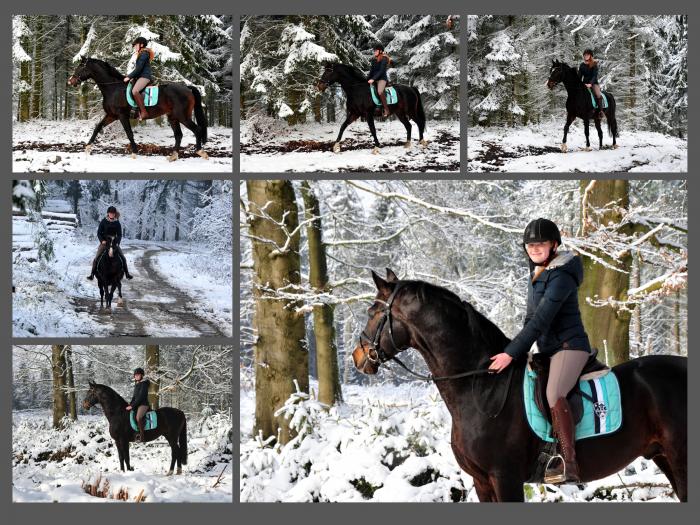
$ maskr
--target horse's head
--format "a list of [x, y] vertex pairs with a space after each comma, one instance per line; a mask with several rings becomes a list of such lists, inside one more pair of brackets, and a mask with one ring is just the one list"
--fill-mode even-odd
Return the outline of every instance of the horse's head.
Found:
[[549, 89], [553, 89], [558, 83], [563, 82], [564, 78], [565, 70], [566, 64], [557, 60], [553, 60], [552, 65], [550, 69], [550, 75], [548, 80], [546, 84]]
[[406, 321], [406, 316], [401, 310], [401, 300], [400, 293], [406, 283], [399, 280], [393, 271], [387, 268], [387, 279], [382, 279], [372, 270], [372, 276], [377, 288], [377, 294], [373, 304], [368, 310], [369, 319], [361, 334], [359, 343], [352, 354], [355, 367], [361, 372], [367, 374], [377, 374], [380, 364], [389, 360], [410, 346], [410, 334]]
[[84, 399], [82, 405], [85, 410], [89, 410], [93, 406], [101, 402], [100, 401], [97, 392], [99, 385], [93, 382], [89, 382], [89, 388], [85, 398]]
[[326, 63], [324, 70], [320, 79], [316, 85], [317, 89], [322, 92], [330, 85], [338, 81], [339, 77], [338, 73], [336, 69], [336, 63]]
[[81, 83], [89, 78], [91, 78], [93, 73], [90, 67], [91, 59], [86, 56], [82, 56], [78, 65], [74, 73], [69, 78], [67, 82], [69, 86], [76, 87]]

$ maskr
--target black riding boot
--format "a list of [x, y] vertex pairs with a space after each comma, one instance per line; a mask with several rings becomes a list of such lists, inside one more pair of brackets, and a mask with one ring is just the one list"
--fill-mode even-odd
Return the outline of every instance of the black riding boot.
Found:
[[136, 441], [141, 442], [145, 442], [145, 415], [140, 421], [137, 417], [137, 425], [139, 429], [139, 433], [137, 437], [136, 436]]
[[93, 258], [91, 273], [87, 278], [89, 280], [93, 280], [96, 272], [97, 257]]
[[386, 118], [387, 117], [389, 116], [390, 112], [387, 103], [385, 91], [383, 91], [383, 92], [379, 94], [379, 97], [383, 107], [383, 111], [382, 116]]
[[602, 96], [600, 97], [596, 97], [597, 106], [597, 117], [602, 119], [604, 115], [603, 110], [603, 100]]
[[125, 275], [127, 279], [133, 279], [133, 276], [129, 273], [126, 258], [123, 256], [121, 256], [121, 259]]

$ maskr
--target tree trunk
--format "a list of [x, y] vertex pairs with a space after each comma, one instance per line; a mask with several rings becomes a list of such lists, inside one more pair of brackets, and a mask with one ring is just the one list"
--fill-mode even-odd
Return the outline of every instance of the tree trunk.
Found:
[[[611, 298], [615, 300], [625, 300], [629, 286], [629, 277], [632, 267], [632, 256], [630, 251], [617, 262], [600, 252], [594, 252], [597, 256], [627, 273], [615, 271], [595, 262], [591, 258], [583, 256], [584, 278], [579, 291], [579, 303], [584, 324], [592, 345], [599, 348], [602, 354], [605, 347], [609, 366], [613, 366], [629, 359], [629, 336], [631, 315], [629, 311], [618, 310], [609, 305], [597, 307], [587, 304], [586, 298], [604, 300]], [[620, 222], [623, 213], [629, 206], [629, 180], [596, 180], [589, 189], [589, 180], [580, 180], [581, 196], [588, 192], [582, 200], [582, 234], [594, 230], [600, 225], [616, 224]], [[623, 226], [621, 231], [629, 230], [629, 226]]]
[[65, 380], [65, 359], [63, 353], [64, 349], [64, 345], [52, 345], [52, 362], [53, 394], [53, 429], [59, 429], [63, 428], [62, 420], [66, 413]]
[[[642, 332], [642, 305], [638, 304], [634, 309], [632, 313], [631, 327], [632, 329], [632, 339], [630, 343], [631, 349], [635, 355], [640, 356], [643, 349]], [[642, 262], [639, 255], [635, 255], [633, 263], [633, 270], [631, 276], [631, 281], [630, 286], [633, 288], [638, 288], [641, 284], [641, 268]]]
[[159, 345], [146, 345], [145, 349], [146, 357], [146, 374], [149, 378], [150, 385], [149, 386], [148, 396], [149, 404], [153, 410], [157, 410], [159, 407]]
[[[319, 401], [328, 405], [332, 405], [342, 400], [342, 395], [340, 383], [335, 335], [333, 307], [328, 304], [318, 304], [313, 306], [313, 317], [319, 387]], [[314, 292], [318, 294], [331, 292], [328, 280], [326, 250], [322, 240], [322, 225], [319, 202], [312, 189], [307, 179], [301, 183], [304, 203], [306, 220], [316, 219], [308, 223], [307, 230], [309, 266], [309, 281]]]
[[68, 395], [69, 415], [72, 421], [77, 421], [77, 416], [76, 397], [74, 385], [74, 377], [73, 370], [72, 353], [70, 345], [66, 345], [64, 354], [65, 358], [66, 382]]
[[[245, 182], [249, 201], [249, 226], [253, 241], [255, 314], [254, 323], [256, 338], [254, 346], [256, 371], [256, 386], [255, 434], [262, 433], [262, 437], [279, 436], [281, 443], [287, 443], [293, 435], [287, 420], [274, 414], [296, 390], [294, 383], [296, 381], [301, 391], [308, 392], [308, 353], [304, 343], [305, 332], [304, 317], [295, 311], [298, 305], [296, 301], [277, 297], [267, 298], [270, 294], [261, 287], [273, 290], [291, 286], [291, 290], [300, 283], [300, 268], [298, 218], [297, 206], [291, 181], [281, 180], [249, 180]], [[286, 232], [294, 232], [289, 239]]]
[[43, 75], [42, 65], [43, 61], [43, 40], [42, 16], [37, 16], [35, 28], [33, 33], [35, 46], [34, 45], [33, 67], [32, 100], [32, 105], [31, 118], [41, 118], [43, 115]]

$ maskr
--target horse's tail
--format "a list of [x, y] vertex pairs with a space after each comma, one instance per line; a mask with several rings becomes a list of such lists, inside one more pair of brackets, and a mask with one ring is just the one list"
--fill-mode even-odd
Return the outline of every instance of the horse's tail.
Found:
[[188, 452], [187, 445], [187, 430], [186, 419], [184, 419], [181, 431], [179, 437], [178, 441], [178, 445], [180, 452], [180, 461], [183, 465], [187, 465]]
[[203, 109], [202, 102], [201, 94], [197, 88], [193, 86], [189, 86], [193, 94], [195, 101], [194, 113], [195, 115], [197, 125], [200, 127], [201, 133], [201, 138], [202, 144], [206, 143], [208, 139], [207, 132], [207, 128], [208, 124], [206, 116]]
[[608, 114], [606, 117], [607, 127], [609, 136], [616, 138], [619, 138], [619, 132], [615, 114], [616, 104], [614, 97], [610, 94], [606, 92], [606, 97], [608, 100]]
[[416, 87], [411, 87], [416, 97], [415, 107], [416, 121], [420, 126], [422, 125], [424, 130], [427, 129], [426, 120], [424, 110], [420, 93]]

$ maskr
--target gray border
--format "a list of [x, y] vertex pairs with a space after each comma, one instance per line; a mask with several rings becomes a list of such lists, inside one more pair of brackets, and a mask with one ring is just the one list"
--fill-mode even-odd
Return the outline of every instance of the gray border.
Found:
[[[370, 509], [363, 505], [337, 504], [276, 505], [272, 504], [174, 504], [148, 505], [134, 513], [130, 507], [76, 504], [11, 504], [11, 463], [1, 472], [3, 487], [0, 503], [12, 522], [27, 522], [123, 524], [127, 520], [167, 520], [172, 523], [189, 523], [194, 519], [237, 521], [296, 520], [313, 523], [329, 522], [350, 523], [366, 519], [370, 511], [373, 521], [393, 520], [408, 523], [453, 519], [461, 521], [484, 519], [538, 521], [563, 519], [567, 523], [588, 523], [592, 520], [618, 523], [623, 519], [642, 524], [668, 519], [690, 522], [689, 516], [699, 514], [692, 488], [695, 468], [691, 469], [690, 504], [659, 504], [579, 505], [574, 509], [565, 505], [522, 505], [376, 504]], [[205, 12], [229, 12], [239, 16], [242, 12], [269, 13], [297, 12], [322, 14], [363, 13], [383, 12], [414, 13], [429, 12], [476, 13], [549, 13], [582, 12], [618, 13], [622, 12], [661, 13], [658, 2], [622, 0], [614, 3], [591, 0], [584, 5], [549, 1], [534, 0], [525, 5], [513, 0], [503, 0], [497, 4], [481, 0], [468, 4], [455, 0], [435, 0], [428, 5], [412, 0], [385, 0], [378, 5], [376, 1], [356, 0], [336, 8], [308, 0], [297, 0], [292, 4], [278, 0], [265, 0], [252, 5], [237, 6], [233, 2], [202, 0], [195, 5], [183, 0], [170, 0], [163, 10], [148, 6], [148, 12], [194, 14]], [[64, 0], [60, 3], [30, 0], [14, 6], [3, 4], [2, 9], [8, 18], [14, 12], [55, 13], [78, 12], [89, 13], [126, 12], [126, 5], [101, 10], [95, 2], [84, 6], [78, 0]], [[5, 318], [6, 378], [3, 404], [6, 422], [11, 421], [10, 387], [12, 379], [10, 361], [11, 301], [0, 303], [0, 318]], [[582, 177], [571, 174], [548, 175], [525, 173], [498, 176], [473, 174], [466, 178], [521, 179], [556, 178], [578, 179]], [[239, 75], [237, 66], [234, 71], [234, 173], [238, 174], [238, 129], [239, 99], [236, 95]], [[11, 296], [11, 257], [7, 256], [0, 264], [0, 291], [6, 298]], [[698, 5], [669, 0], [663, 4], [664, 12], [696, 15]], [[6, 143], [11, 143], [11, 125], [10, 114], [11, 86], [7, 81], [5, 98], [7, 121], [1, 129]], [[0, 246], [10, 247], [11, 216], [9, 210], [0, 227]], [[50, 178], [132, 178], [124, 174], [75, 175], [63, 176], [57, 174]], [[6, 452], [11, 450], [11, 426], [6, 423], [4, 432], [0, 432], [0, 444]], [[290, 177], [296, 179], [339, 179], [348, 177], [338, 174], [311, 174]], [[439, 179], [460, 179], [467, 174], [464, 154], [460, 175], [429, 177]], [[690, 441], [695, 443], [698, 422], [696, 413], [689, 427]], [[461, 36], [462, 71], [466, 71], [466, 38]], [[466, 85], [460, 91], [463, 117], [466, 110]], [[10, 70], [10, 54], [7, 50], [3, 57], [4, 72]], [[381, 178], [374, 174], [353, 174], [351, 178], [364, 179]], [[689, 463], [696, 468], [697, 454], [694, 449], [690, 451]], [[9, 29], [3, 38], [6, 50], [10, 49], [11, 34]], [[271, 178], [272, 174], [246, 174], [246, 178]], [[662, 173], [628, 178], [647, 179], [663, 177]], [[401, 174], [401, 178], [429, 178], [424, 175]], [[690, 394], [697, 394], [698, 385], [690, 380]], [[234, 242], [234, 261], [241, 255], [238, 244]], [[234, 236], [238, 235], [238, 215], [234, 214]], [[595, 174], [595, 178], [612, 178], [618, 175]], [[238, 475], [234, 472], [234, 492], [238, 490]], [[239, 296], [234, 290], [234, 307], [239, 306]], [[690, 53], [691, 71], [698, 63]], [[238, 58], [237, 40], [234, 40], [234, 58]], [[696, 234], [696, 225], [692, 226], [689, 242]], [[465, 146], [466, 120], [461, 127]], [[694, 197], [693, 184], [689, 184], [690, 197]], [[203, 178], [192, 173], [184, 178]], [[239, 327], [238, 319], [234, 324], [234, 335]], [[236, 436], [234, 452], [239, 448]], [[238, 36], [237, 23], [233, 33]], [[670, 178], [684, 178], [675, 174]], [[234, 402], [239, 396], [234, 391]], [[4, 190], [11, 188], [9, 181]]]

